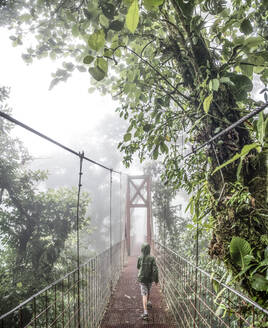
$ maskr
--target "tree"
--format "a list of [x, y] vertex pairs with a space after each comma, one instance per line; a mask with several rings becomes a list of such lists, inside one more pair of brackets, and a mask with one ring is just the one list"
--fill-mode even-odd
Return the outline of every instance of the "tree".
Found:
[[[191, 156], [184, 158], [183, 149], [178, 143], [179, 135], [186, 131], [188, 142], [194, 149], [256, 108], [267, 105], [268, 54], [268, 1], [232, 0], [228, 2], [215, 0], [150, 0], [96, 1], [83, 1], [39, 1], [29, 5], [26, 23], [36, 24], [39, 43], [35, 49], [29, 49], [25, 59], [48, 54], [53, 57], [55, 52], [72, 55], [78, 60], [82, 59], [100, 90], [111, 92], [123, 105], [118, 109], [119, 115], [129, 121], [129, 127], [120, 146], [125, 155], [125, 163], [129, 165], [135, 152], [143, 160], [147, 155], [156, 160], [161, 153], [164, 157], [165, 179], [176, 187], [185, 187], [189, 193], [194, 193], [191, 203], [193, 220], [212, 232], [209, 254], [223, 261], [249, 295], [262, 304], [267, 302], [268, 281], [265, 277], [268, 239], [267, 206], [267, 167], [265, 163], [267, 154], [267, 142], [266, 135], [267, 119], [264, 113], [241, 124]], [[253, 99], [250, 94], [253, 88], [253, 78], [263, 82], [264, 102]], [[68, 77], [75, 66], [64, 62], [64, 69], [57, 72], [53, 84]], [[241, 251], [247, 242], [251, 253]], [[234, 247], [237, 236], [241, 243]], [[71, 41], [71, 35], [80, 41]], [[17, 31], [16, 38], [21, 35]]]
[[[0, 138], [1, 153], [0, 163], [0, 240], [3, 247], [0, 251], [0, 265], [1, 285], [0, 293], [5, 302], [1, 302], [0, 311], [4, 313], [57, 278], [59, 273], [55, 266], [69, 236], [76, 228], [77, 188], [60, 188], [43, 191], [40, 186], [47, 178], [47, 172], [30, 170], [27, 166], [30, 160], [30, 156], [20, 141], [10, 136], [12, 125], [0, 118], [1, 133]], [[89, 198], [87, 193], [82, 193], [80, 206], [81, 225], [89, 224], [89, 219], [86, 214]], [[8, 97], [8, 89], [2, 88], [0, 91], [1, 99]], [[1, 105], [0, 111], [10, 112], [5, 105]]]

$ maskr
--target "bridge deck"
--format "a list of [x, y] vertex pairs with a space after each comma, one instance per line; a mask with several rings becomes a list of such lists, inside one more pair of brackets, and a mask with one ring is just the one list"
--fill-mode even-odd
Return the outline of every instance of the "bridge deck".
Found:
[[127, 267], [125, 267], [117, 285], [116, 289], [113, 294], [100, 327], [103, 328], [149, 328], [155, 327], [156, 328], [173, 328], [177, 327], [171, 315], [168, 310], [166, 303], [162, 294], [161, 293], [159, 285], [157, 286], [153, 285], [151, 292], [151, 300], [153, 305], [152, 309], [148, 311], [149, 315], [149, 321], [142, 320], [140, 316], [143, 312], [142, 301], [139, 285], [137, 281], [137, 268], [136, 270], [137, 257], [129, 257]]

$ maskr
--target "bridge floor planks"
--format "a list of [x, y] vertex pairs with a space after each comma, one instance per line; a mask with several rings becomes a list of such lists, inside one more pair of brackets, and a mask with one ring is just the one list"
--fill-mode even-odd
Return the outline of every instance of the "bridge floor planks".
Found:
[[170, 313], [168, 310], [167, 305], [162, 294], [161, 295], [160, 287], [153, 284], [150, 297], [153, 306], [151, 310], [148, 311], [149, 316], [149, 320], [145, 321], [141, 319], [141, 315], [143, 312], [142, 301], [139, 284], [137, 281], [137, 267], [136, 269], [137, 257], [128, 257], [128, 265], [124, 268], [115, 290], [112, 296], [109, 304], [101, 324], [99, 328], [176, 328], [177, 326]]

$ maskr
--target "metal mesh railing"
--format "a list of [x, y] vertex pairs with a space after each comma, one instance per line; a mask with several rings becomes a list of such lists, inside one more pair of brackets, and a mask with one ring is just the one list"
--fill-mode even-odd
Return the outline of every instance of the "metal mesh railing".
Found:
[[171, 250], [157, 242], [154, 242], [154, 253], [156, 257], [160, 274], [160, 283], [168, 304], [174, 315], [179, 327], [196, 327], [200, 328], [207, 327], [215, 328], [228, 327], [232, 328], [245, 327], [268, 327], [268, 311], [260, 307], [259, 305], [237, 291], [222, 283]]
[[125, 250], [125, 240], [114, 245], [113, 247], [92, 258], [86, 263], [69, 273], [59, 280], [53, 283], [30, 298], [9, 312], [0, 317], [0, 328], [27, 328], [47, 328], [52, 327], [56, 328], [61, 327], [76, 328], [74, 327], [93, 328], [98, 327], [104, 313], [106, 307], [111, 295], [112, 289], [116, 284], [124, 264]]

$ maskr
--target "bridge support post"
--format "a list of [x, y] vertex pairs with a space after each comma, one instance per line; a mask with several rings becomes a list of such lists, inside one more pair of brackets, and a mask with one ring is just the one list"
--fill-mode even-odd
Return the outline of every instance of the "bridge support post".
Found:
[[152, 231], [151, 198], [151, 177], [148, 175], [140, 175], [138, 176], [128, 176], [127, 187], [127, 193], [126, 200], [127, 204], [126, 209], [126, 231], [125, 236], [126, 234], [127, 250], [129, 257], [131, 253], [131, 238], [130, 234], [131, 226], [131, 210], [135, 208], [147, 208], [147, 224], [146, 222], [147, 230], [147, 242], [151, 245], [152, 235]]

